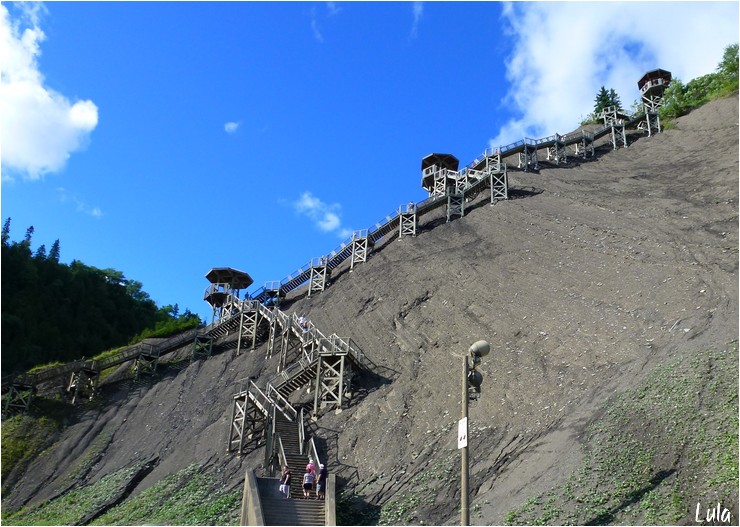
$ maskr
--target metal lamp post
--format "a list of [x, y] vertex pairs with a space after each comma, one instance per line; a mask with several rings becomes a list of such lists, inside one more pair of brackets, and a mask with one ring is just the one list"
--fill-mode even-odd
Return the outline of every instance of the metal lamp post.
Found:
[[469, 464], [468, 441], [468, 412], [469, 390], [471, 386], [479, 394], [483, 378], [482, 374], [475, 369], [481, 361], [482, 357], [487, 355], [490, 350], [490, 344], [483, 339], [474, 343], [469, 349], [469, 354], [472, 360], [472, 367], [468, 362], [468, 356], [463, 356], [462, 401], [462, 416], [458, 428], [458, 447], [461, 451], [461, 526], [468, 526], [470, 521], [469, 512]]

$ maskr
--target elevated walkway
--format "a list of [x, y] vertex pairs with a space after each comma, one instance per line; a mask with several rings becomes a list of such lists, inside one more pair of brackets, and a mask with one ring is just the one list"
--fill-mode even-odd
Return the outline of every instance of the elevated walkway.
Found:
[[91, 399], [96, 395], [101, 372], [121, 365], [128, 362], [133, 362], [136, 377], [154, 373], [161, 358], [195, 341], [202, 330], [199, 328], [186, 331], [154, 344], [142, 342], [122, 349], [100, 360], [82, 360], [74, 361], [33, 373], [27, 373], [15, 376], [8, 382], [3, 381], [3, 392], [9, 393], [2, 413], [7, 414], [16, 411], [27, 411], [33, 396], [41, 385], [62, 379], [68, 379], [64, 388], [73, 403], [82, 397]]

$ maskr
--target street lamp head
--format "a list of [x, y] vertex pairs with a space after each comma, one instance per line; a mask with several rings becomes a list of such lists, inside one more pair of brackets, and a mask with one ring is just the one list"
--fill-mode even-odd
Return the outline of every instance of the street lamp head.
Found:
[[479, 340], [470, 346], [469, 352], [473, 359], [480, 357], [486, 356], [490, 351], [490, 346], [488, 342], [484, 340]]
[[469, 372], [468, 377], [468, 381], [469, 385], [476, 389], [477, 392], [480, 392], [480, 388], [482, 384], [483, 380], [483, 376], [478, 370], [474, 370]]

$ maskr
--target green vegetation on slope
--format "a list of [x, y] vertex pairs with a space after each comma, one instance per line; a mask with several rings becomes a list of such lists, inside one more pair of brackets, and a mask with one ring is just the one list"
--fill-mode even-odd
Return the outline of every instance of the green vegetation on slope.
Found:
[[[160, 481], [136, 496], [112, 508], [94, 520], [91, 525], [129, 525], [152, 524], [187, 525], [238, 525], [241, 496], [241, 487], [233, 489], [215, 488], [214, 478], [201, 472], [197, 464], [191, 466]], [[34, 507], [24, 508], [14, 513], [3, 515], [3, 523], [15, 525], [76, 525], [119, 496], [140, 468], [130, 465], [89, 485], [73, 489], [58, 497]]]
[[136, 496], [113, 508], [95, 520], [92, 525], [127, 525], [146, 524], [193, 525], [238, 525], [242, 490], [240, 486], [233, 489], [215, 488], [214, 478], [202, 472], [198, 465], [192, 465], [187, 468], [165, 478]]
[[715, 72], [696, 78], [685, 84], [678, 78], [673, 78], [669, 87], [664, 91], [664, 106], [659, 110], [660, 118], [665, 119], [672, 119], [680, 116], [712, 100], [727, 96], [738, 91], [738, 44], [733, 44], [726, 47], [722, 59]]
[[61, 427], [60, 423], [49, 417], [35, 417], [27, 415], [16, 415], [4, 421], [0, 430], [2, 434], [1, 451], [2, 479], [4, 488], [8, 476], [15, 467], [35, 459], [41, 452], [52, 444]]
[[623, 393], [608, 407], [604, 416], [591, 427], [585, 440], [583, 465], [566, 479], [563, 484], [533, 498], [507, 514], [506, 524], [674, 524], [680, 520], [692, 520], [698, 502], [707, 508], [719, 502], [728, 507], [737, 502], [738, 458], [738, 347], [735, 341], [724, 351], [708, 351], [656, 368], [641, 386]]
[[94, 512], [105, 503], [116, 496], [136, 472], [138, 467], [126, 467], [101, 479], [94, 484], [74, 489], [53, 500], [44, 502], [37, 506], [29, 507], [7, 515], [3, 514], [3, 523], [13, 525], [78, 525], [85, 517]]

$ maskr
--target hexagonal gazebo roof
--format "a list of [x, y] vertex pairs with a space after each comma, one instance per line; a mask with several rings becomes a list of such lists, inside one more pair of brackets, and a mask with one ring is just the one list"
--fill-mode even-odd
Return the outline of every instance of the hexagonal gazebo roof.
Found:
[[459, 161], [455, 156], [450, 154], [438, 153], [432, 153], [423, 158], [421, 163], [422, 177], [422, 187], [425, 189], [430, 190], [434, 184], [434, 174], [430, 173], [425, 175], [423, 171], [432, 166], [438, 166], [453, 171], [458, 171]]
[[[660, 69], [655, 69], [644, 74], [642, 78], [637, 83], [641, 93], [647, 90], [643, 88], [648, 84], [647, 89], [649, 89], [650, 85], [659, 84], [666, 86], [671, 83], [672, 77], [671, 72]], [[662, 79], [661, 83], [655, 81], [659, 81]]]
[[458, 171], [459, 161], [454, 155], [439, 153], [431, 153], [423, 158], [421, 168], [422, 171], [431, 166], [437, 165], [450, 170]]
[[221, 267], [217, 268], [213, 268], [204, 276], [212, 283], [230, 284], [232, 288], [238, 290], [245, 289], [251, 285], [254, 281], [249, 274], [229, 267]]

